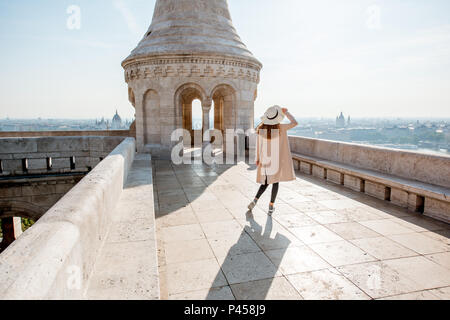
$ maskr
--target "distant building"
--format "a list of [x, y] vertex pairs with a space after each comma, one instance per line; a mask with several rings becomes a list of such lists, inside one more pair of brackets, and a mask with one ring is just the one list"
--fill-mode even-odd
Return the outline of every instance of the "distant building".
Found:
[[103, 118], [99, 121], [96, 120], [96, 128], [103, 130], [107, 130], [109, 126], [108, 121], [104, 121], [106, 120]]
[[336, 117], [336, 127], [339, 128], [343, 128], [347, 125], [346, 124], [345, 118], [342, 111], [340, 114], [340, 116]]
[[117, 109], [115, 114], [112, 120], [111, 127], [112, 130], [117, 130], [122, 129], [123, 123], [122, 125], [122, 120], [118, 113]]

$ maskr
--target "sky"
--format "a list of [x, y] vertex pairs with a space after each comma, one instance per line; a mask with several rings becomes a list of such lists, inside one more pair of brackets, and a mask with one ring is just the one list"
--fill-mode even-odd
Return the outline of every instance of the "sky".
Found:
[[[262, 114], [267, 107], [276, 104], [286, 107], [297, 117], [334, 117], [342, 112], [353, 117], [450, 117], [450, 1], [445, 0], [228, 0], [233, 23], [245, 44], [264, 65], [255, 106], [255, 115]], [[0, 0], [0, 118], [89, 118], [112, 117], [117, 109], [122, 118], [134, 117], [134, 109], [129, 102], [121, 63], [142, 38], [151, 22], [155, 0]], [[80, 25], [73, 24], [71, 6], [80, 8]]]

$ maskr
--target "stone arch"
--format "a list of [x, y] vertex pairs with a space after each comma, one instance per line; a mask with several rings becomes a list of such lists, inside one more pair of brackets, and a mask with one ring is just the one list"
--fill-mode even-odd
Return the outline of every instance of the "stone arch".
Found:
[[46, 209], [27, 202], [12, 200], [14, 201], [0, 201], [0, 217], [1, 219], [5, 218], [14, 217], [28, 218], [36, 221], [44, 215], [46, 211]]
[[143, 96], [143, 118], [144, 140], [144, 144], [156, 145], [161, 143], [161, 131], [160, 96], [157, 90], [152, 89], [148, 89]]
[[12, 200], [14, 201], [0, 201], [0, 209], [1, 229], [3, 237], [0, 246], [0, 253], [2, 252], [22, 234], [22, 227], [21, 218], [27, 218], [36, 221], [45, 214], [45, 209], [42, 208], [27, 202]]
[[179, 86], [175, 93], [175, 120], [177, 128], [182, 128], [190, 132], [191, 136], [191, 141], [194, 142], [193, 138], [194, 132], [192, 129], [192, 102], [197, 99], [201, 101], [202, 106], [210, 100], [202, 86], [196, 83], [190, 82]]
[[146, 79], [146, 81], [142, 83], [141, 82], [141, 86], [134, 88], [135, 95], [143, 97], [147, 91], [152, 90], [157, 91], [155, 92], [162, 93], [165, 89], [166, 88], [159, 83], [159, 82], [152, 79]]
[[235, 92], [238, 92], [239, 91], [239, 87], [236, 83], [236, 82], [229, 79], [217, 79], [217, 80], [210, 82], [209, 91], [211, 93], [211, 97], [212, 96], [217, 87], [224, 86], [228, 86], [232, 88]]
[[180, 104], [182, 98], [188, 93], [194, 93], [195, 91], [196, 98], [203, 102], [207, 100], [208, 96], [205, 90], [201, 85], [194, 82], [190, 82], [188, 83], [184, 83], [178, 86], [176, 90], [174, 95], [175, 99], [175, 104], [177, 113], [176, 116], [180, 116], [181, 115], [180, 110], [181, 105]]
[[128, 87], [128, 96], [129, 102], [133, 105], [131, 106], [135, 107], [136, 101], [134, 92], [132, 88], [130, 87]]

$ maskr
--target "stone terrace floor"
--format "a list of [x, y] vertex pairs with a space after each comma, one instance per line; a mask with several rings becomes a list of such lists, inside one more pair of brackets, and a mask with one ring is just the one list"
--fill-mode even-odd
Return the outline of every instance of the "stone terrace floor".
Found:
[[255, 181], [256, 169], [244, 163], [211, 167], [204, 164], [175, 166], [170, 161], [153, 161], [154, 175], [159, 268], [162, 299], [380, 299], [450, 299], [450, 226], [340, 186], [299, 173], [296, 181], [281, 184], [273, 218], [266, 215], [271, 186], [251, 214], [246, 207], [256, 193], [258, 186]]

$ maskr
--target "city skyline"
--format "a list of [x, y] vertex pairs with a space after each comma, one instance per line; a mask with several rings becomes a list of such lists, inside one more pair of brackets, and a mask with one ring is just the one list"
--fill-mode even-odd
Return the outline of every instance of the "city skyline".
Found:
[[[406, 150], [429, 154], [450, 155], [450, 119], [423, 119], [413, 118], [409, 119], [387, 118], [353, 118], [340, 116], [335, 118], [297, 118], [299, 125], [290, 131], [290, 135], [309, 138], [378, 146], [402, 150]], [[47, 131], [124, 130], [128, 130], [133, 120], [124, 119], [118, 113], [112, 117], [103, 117], [99, 119], [27, 119], [0, 119], [0, 131]], [[192, 121], [192, 130], [202, 130], [202, 118], [193, 116]], [[260, 119], [254, 118], [255, 127], [260, 123]], [[214, 123], [211, 118], [210, 124]]]
[[[343, 3], [322, 0], [313, 2], [286, 0], [281, 5], [269, 0], [258, 1], [257, 7], [254, 0], [243, 1], [229, 0], [231, 15], [238, 32], [250, 50], [264, 64], [255, 107], [255, 118], [271, 105], [278, 104], [289, 108], [296, 117], [333, 117], [343, 109], [354, 118], [363, 117], [420, 117], [443, 118], [450, 117], [450, 25], [448, 18], [450, 3], [440, 0], [426, 2], [416, 1], [350, 1]], [[127, 98], [127, 87], [123, 80], [123, 70], [120, 64], [143, 36], [150, 23], [155, 1], [136, 0], [132, 1], [61, 1], [57, 3], [48, 0], [12, 2], [0, 1], [0, 37], [5, 49], [0, 53], [2, 73], [0, 91], [2, 98], [0, 118], [36, 118], [83, 119], [102, 118], [115, 105], [124, 118], [133, 118], [134, 110]], [[68, 28], [69, 19], [77, 12], [72, 6], [80, 10], [80, 27]]]

